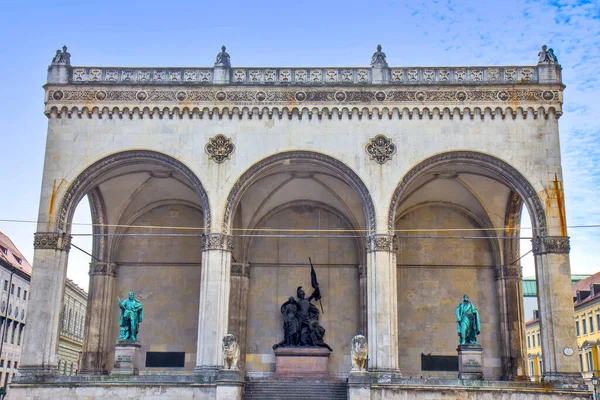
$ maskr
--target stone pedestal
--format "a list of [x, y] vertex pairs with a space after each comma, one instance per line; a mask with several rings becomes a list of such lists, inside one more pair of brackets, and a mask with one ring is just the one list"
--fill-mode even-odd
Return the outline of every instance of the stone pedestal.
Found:
[[464, 380], [483, 380], [483, 366], [482, 347], [478, 344], [466, 344], [464, 345], [459, 345], [457, 350], [458, 354], [459, 373], [458, 378]]
[[127, 340], [119, 340], [115, 346], [115, 361], [114, 368], [111, 372], [111, 375], [138, 375], [139, 357], [139, 349], [141, 348], [141, 344], [137, 341]]
[[371, 400], [371, 386], [372, 380], [369, 371], [351, 371], [348, 376], [347, 384], [348, 386], [348, 400]]
[[242, 398], [245, 378], [243, 370], [236, 370], [220, 369], [216, 379], [216, 400], [241, 400]]
[[319, 347], [287, 347], [274, 350], [276, 358], [276, 365], [275, 376], [281, 376], [308, 375], [328, 375], [328, 359], [331, 352], [327, 348]]

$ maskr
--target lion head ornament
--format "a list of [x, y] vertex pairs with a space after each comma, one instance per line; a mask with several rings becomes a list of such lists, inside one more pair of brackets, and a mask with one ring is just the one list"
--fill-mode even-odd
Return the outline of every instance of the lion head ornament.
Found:
[[238, 369], [238, 364], [240, 352], [239, 347], [236, 336], [232, 334], [228, 334], [224, 336], [222, 346], [224, 360], [224, 364], [226, 369]]
[[357, 334], [352, 340], [351, 349], [351, 355], [352, 367], [351, 371], [367, 371], [368, 355], [368, 345], [366, 337], [361, 334]]

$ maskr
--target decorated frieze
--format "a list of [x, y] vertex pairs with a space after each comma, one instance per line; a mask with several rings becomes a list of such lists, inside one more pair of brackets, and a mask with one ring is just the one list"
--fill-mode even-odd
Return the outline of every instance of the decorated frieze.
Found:
[[551, 253], [562, 254], [568, 254], [570, 251], [570, 238], [567, 236], [545, 236], [539, 235], [534, 237], [532, 241], [532, 250], [534, 255], [539, 255]]
[[365, 242], [367, 252], [380, 251], [397, 252], [398, 248], [398, 240], [395, 235], [376, 234], [367, 236]]
[[90, 263], [89, 275], [97, 275], [116, 276], [117, 272], [117, 267], [118, 267], [116, 263], [108, 262], [102, 262], [96, 261]]
[[208, 233], [202, 235], [202, 243], [201, 241], [202, 250], [220, 250], [233, 251], [233, 236], [229, 235], [222, 234], [216, 233]]
[[58, 250], [69, 251], [71, 246], [71, 236], [65, 233], [45, 232], [36, 232], [34, 235], [34, 249], [43, 249]]

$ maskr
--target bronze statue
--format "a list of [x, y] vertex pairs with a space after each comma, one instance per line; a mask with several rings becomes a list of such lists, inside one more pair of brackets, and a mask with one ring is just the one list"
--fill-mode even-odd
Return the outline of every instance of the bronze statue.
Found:
[[386, 55], [385, 53], [381, 51], [383, 46], [379, 45], [377, 47], [377, 51], [373, 54], [371, 62], [371, 66], [378, 66], [387, 67], [388, 65], [386, 59]]
[[134, 292], [129, 292], [128, 299], [122, 301], [118, 298], [118, 302], [121, 309], [120, 318], [120, 322], [119, 324], [121, 327], [119, 340], [131, 340], [136, 341], [139, 329], [139, 325], [143, 320], [144, 313], [142, 304], [134, 297]]
[[215, 66], [229, 67], [231, 66], [229, 54], [225, 51], [226, 47], [223, 45], [221, 49], [222, 50], [219, 54], [218, 52], [215, 63]]
[[311, 262], [311, 279], [314, 290], [310, 297], [305, 298], [305, 293], [301, 285], [297, 289], [297, 298], [291, 297], [281, 306], [280, 310], [284, 319], [284, 340], [272, 346], [274, 350], [279, 347], [295, 347], [304, 346], [325, 347], [332, 351], [331, 347], [323, 341], [325, 330], [319, 323], [320, 310], [310, 301], [321, 299], [321, 294], [314, 270]]
[[480, 334], [480, 323], [479, 314], [474, 305], [469, 300], [468, 296], [465, 294], [463, 297], [463, 301], [456, 307], [456, 314], [458, 335], [460, 339], [460, 345], [471, 344], [477, 344], [477, 335]]
[[63, 64], [70, 65], [70, 54], [67, 50], [67, 46], [63, 46], [62, 51], [60, 49], [56, 51], [56, 53], [52, 60], [52, 64]]

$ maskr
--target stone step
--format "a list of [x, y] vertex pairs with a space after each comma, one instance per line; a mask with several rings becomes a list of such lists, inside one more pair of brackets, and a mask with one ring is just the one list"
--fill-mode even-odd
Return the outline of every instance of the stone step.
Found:
[[315, 381], [309, 380], [296, 379], [292, 380], [266, 380], [246, 381], [244, 400], [263, 400], [296, 399], [325, 400], [347, 400], [347, 386], [345, 382], [337, 380], [327, 381]]

